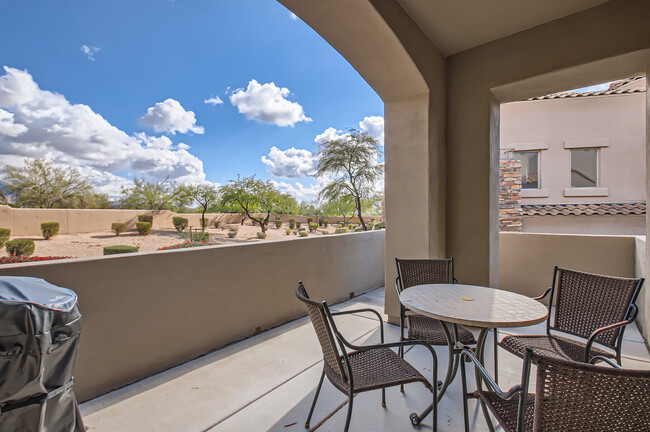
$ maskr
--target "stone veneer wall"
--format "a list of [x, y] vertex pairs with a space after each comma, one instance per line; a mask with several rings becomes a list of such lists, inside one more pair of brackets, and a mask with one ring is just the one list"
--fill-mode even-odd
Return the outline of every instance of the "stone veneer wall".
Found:
[[499, 205], [499, 227], [500, 231], [515, 232], [522, 232], [521, 197], [521, 162], [517, 160], [500, 160], [500, 167]]

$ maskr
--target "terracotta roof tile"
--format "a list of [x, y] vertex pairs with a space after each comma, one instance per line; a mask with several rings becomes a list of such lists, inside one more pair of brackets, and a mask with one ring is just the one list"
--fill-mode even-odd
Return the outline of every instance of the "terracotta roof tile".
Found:
[[527, 205], [521, 205], [521, 211], [523, 216], [540, 216], [571, 215], [641, 215], [646, 214], [646, 202], [634, 202], [632, 203], [603, 203], [581, 204], [549, 204]]
[[[575, 92], [562, 92], [526, 99], [530, 101], [539, 100], [560, 99], [599, 96], [643, 93], [646, 91], [645, 85], [642, 80], [646, 77], [640, 76], [637, 76], [617, 81], [611, 83], [608, 89], [600, 91], [585, 92], [581, 93]], [[638, 87], [630, 88], [619, 90], [621, 88], [637, 81], [640, 81]]]

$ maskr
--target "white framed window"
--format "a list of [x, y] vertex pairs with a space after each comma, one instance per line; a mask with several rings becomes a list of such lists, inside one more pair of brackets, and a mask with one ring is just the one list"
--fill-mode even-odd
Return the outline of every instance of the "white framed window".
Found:
[[571, 188], [597, 188], [599, 184], [598, 177], [598, 161], [599, 153], [597, 148], [577, 148], [570, 150], [571, 156]]
[[541, 189], [540, 166], [540, 151], [515, 151], [513, 154], [513, 158], [521, 162], [522, 189]]

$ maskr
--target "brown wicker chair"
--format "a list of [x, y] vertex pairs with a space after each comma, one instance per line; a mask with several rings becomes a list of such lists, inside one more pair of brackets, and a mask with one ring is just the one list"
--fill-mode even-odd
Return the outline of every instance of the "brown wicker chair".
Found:
[[[467, 396], [475, 397], [491, 411], [505, 432], [605, 432], [650, 431], [650, 370], [625, 370], [606, 357], [597, 356], [592, 359], [592, 363], [604, 361], [613, 367], [606, 367], [560, 359], [542, 350], [534, 351], [529, 348], [525, 350], [521, 384], [515, 385], [507, 391], [501, 390], [477, 360], [472, 350], [464, 346], [462, 356], [471, 360], [483, 381], [487, 383], [487, 390], [480, 389], [468, 396], [464, 361], [461, 367], [465, 431], [469, 432]], [[528, 394], [528, 388], [531, 362], [537, 363], [536, 390], [534, 394]], [[494, 430], [490, 417], [486, 414], [489, 430]]]
[[[348, 408], [344, 431], [348, 431], [350, 423], [354, 396], [358, 393], [378, 389], [382, 389], [382, 406], [386, 406], [385, 399], [385, 388], [415, 382], [422, 382], [433, 394], [433, 430], [437, 431], [437, 388], [412, 366], [391, 349], [405, 346], [422, 345], [431, 352], [432, 360], [433, 383], [437, 376], [437, 359], [434, 349], [422, 341], [410, 341], [390, 343], [384, 343], [383, 321], [380, 314], [372, 309], [361, 309], [338, 312], [331, 312], [326, 302], [319, 303], [310, 299], [303, 285], [300, 281], [296, 290], [296, 297], [305, 304], [320, 343], [324, 358], [324, 368], [305, 425], [306, 429], [310, 427], [310, 422], [325, 375], [338, 390], [348, 395]], [[338, 331], [333, 316], [362, 312], [371, 312], [379, 318], [381, 344], [362, 346], [351, 345]], [[410, 419], [412, 423], [417, 424], [429, 413], [431, 408], [427, 408], [420, 416], [412, 412]], [[347, 352], [346, 347], [355, 351]], [[339, 349], [334, 341], [338, 341]]]
[[[535, 298], [540, 300], [550, 293], [546, 335], [518, 336], [507, 336], [497, 345], [522, 358], [526, 347], [544, 351], [560, 359], [578, 361], [588, 363], [592, 356], [602, 356], [616, 359], [617, 364], [621, 365], [621, 349], [623, 334], [626, 325], [634, 322], [638, 311], [635, 302], [644, 279], [623, 278], [599, 275], [560, 268], [556, 265], [552, 285], [542, 296]], [[586, 342], [551, 334], [551, 330], [583, 338]], [[554, 298], [556, 303], [552, 325], [550, 310]], [[595, 342], [615, 352], [611, 352], [592, 345]]]

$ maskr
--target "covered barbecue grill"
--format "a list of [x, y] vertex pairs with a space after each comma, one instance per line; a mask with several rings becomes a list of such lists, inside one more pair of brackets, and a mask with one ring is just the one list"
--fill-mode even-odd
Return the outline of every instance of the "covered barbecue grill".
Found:
[[43, 432], [83, 432], [84, 428], [72, 386], [72, 375], [81, 328], [81, 317], [76, 294], [71, 290], [53, 285], [39, 278], [25, 277], [0, 277], [0, 431]]

